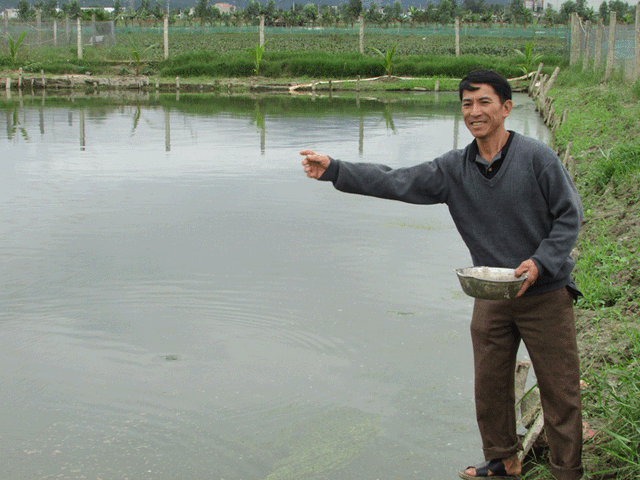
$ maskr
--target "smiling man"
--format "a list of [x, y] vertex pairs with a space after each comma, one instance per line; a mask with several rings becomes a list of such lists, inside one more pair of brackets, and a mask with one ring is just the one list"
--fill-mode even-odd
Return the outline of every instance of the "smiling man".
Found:
[[344, 162], [307, 150], [302, 151], [304, 169], [308, 177], [331, 182], [340, 191], [419, 204], [446, 203], [459, 232], [468, 248], [475, 266], [515, 268], [517, 276], [527, 272], [528, 276], [516, 298], [505, 300], [475, 300], [471, 324], [471, 334], [474, 358], [476, 414], [486, 462], [458, 472], [460, 477], [469, 480], [480, 477], [514, 479], [522, 472], [517, 453], [523, 448], [516, 433], [514, 374], [518, 347], [523, 340], [532, 361], [540, 390], [550, 454], [550, 470], [558, 480], [579, 480], [582, 476], [582, 429], [578, 357], [573, 309], [574, 300], [580, 295], [570, 275], [575, 264], [570, 255], [582, 222], [582, 204], [571, 178], [554, 152], [546, 144], [505, 129], [505, 121], [512, 109], [511, 87], [504, 77], [488, 69], [470, 72], [458, 85], [465, 123], [475, 140], [464, 149], [451, 151], [433, 160], [411, 167], [394, 169], [383, 165]]

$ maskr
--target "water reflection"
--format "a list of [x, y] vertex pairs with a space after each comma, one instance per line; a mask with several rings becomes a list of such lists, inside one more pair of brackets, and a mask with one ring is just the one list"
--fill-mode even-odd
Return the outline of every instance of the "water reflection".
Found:
[[[232, 97], [181, 94], [98, 98], [15, 95], [0, 102], [0, 150], [0, 350], [0, 405], [5, 478], [65, 478], [236, 479], [453, 478], [457, 469], [481, 454], [474, 418], [468, 329], [471, 301], [462, 295], [452, 270], [471, 262], [443, 206], [423, 207], [338, 194], [328, 185], [304, 178], [298, 151], [307, 146], [338, 156], [400, 166], [414, 164], [469, 142], [456, 94], [373, 97], [360, 96]], [[512, 129], [547, 135], [523, 96], [510, 119]]]
[[[325, 115], [335, 113], [358, 119], [358, 152], [360, 156], [364, 155], [365, 117], [378, 113], [384, 120], [387, 130], [395, 132], [395, 117], [420, 116], [427, 108], [430, 115], [444, 114], [453, 118], [453, 139], [450, 148], [462, 148], [471, 139], [464, 128], [460, 128], [459, 102], [455, 93], [439, 93], [412, 95], [405, 94], [403, 98], [381, 98], [363, 97], [359, 94], [338, 97], [331, 92], [323, 96], [317, 94], [275, 97], [271, 96], [229, 96], [193, 94], [172, 95], [155, 93], [153, 97], [147, 92], [131, 93], [122, 97], [110, 92], [85, 97], [73, 92], [65, 97], [50, 97], [43, 91], [38, 95], [24, 95], [20, 90], [17, 102], [7, 90], [2, 107], [7, 113], [6, 126], [9, 138], [19, 130], [25, 139], [29, 136], [24, 126], [19, 127], [17, 112], [21, 108], [25, 119], [30, 116], [33, 108], [37, 107], [39, 134], [45, 135], [45, 107], [54, 108], [68, 107], [69, 123], [73, 121], [73, 116], [77, 116], [79, 146], [82, 151], [88, 146], [85, 130], [86, 113], [95, 118], [96, 109], [131, 108], [132, 135], [136, 130], [142, 114], [141, 107], [162, 110], [165, 151], [171, 151], [171, 112], [206, 115], [218, 114], [228, 107], [234, 116], [246, 116], [256, 128], [259, 136], [260, 153], [264, 155], [267, 148], [268, 132], [267, 121], [274, 109], [283, 111], [286, 116], [303, 116], [323, 110]], [[548, 143], [550, 139], [549, 132], [540, 119], [533, 112], [533, 105], [524, 94], [516, 94], [514, 98], [515, 107], [508, 121], [508, 127]], [[148, 118], [144, 121], [159, 122], [158, 118]], [[122, 105], [115, 108], [114, 103]], [[15, 114], [10, 116], [12, 110]]]

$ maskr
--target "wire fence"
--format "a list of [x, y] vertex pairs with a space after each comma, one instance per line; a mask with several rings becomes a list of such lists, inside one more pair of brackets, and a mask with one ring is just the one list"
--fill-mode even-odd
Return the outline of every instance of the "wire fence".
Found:
[[[552, 45], [553, 54], [565, 55], [569, 45], [569, 29], [565, 26], [543, 27], [539, 25], [531, 25], [527, 27], [517, 27], [507, 24], [468, 24], [457, 21], [455, 26], [447, 25], [417, 24], [410, 26], [391, 26], [387, 28], [371, 24], [362, 24], [321, 27], [297, 27], [285, 26], [273, 27], [247, 26], [230, 27], [193, 22], [170, 25], [168, 21], [158, 20], [137, 25], [132, 22], [96, 21], [79, 21], [69, 18], [34, 22], [8, 21], [5, 16], [4, 24], [0, 24], [0, 33], [8, 33], [14, 40], [26, 31], [23, 45], [25, 49], [44, 47], [57, 47], [65, 45], [90, 46], [111, 46], [115, 44], [130, 44], [131, 40], [140, 41], [146, 36], [151, 43], [161, 45], [165, 42], [165, 51], [171, 54], [182, 53], [181, 49], [191, 49], [203, 45], [202, 38], [218, 34], [225, 35], [230, 38], [235, 34], [260, 34], [260, 42], [267, 36], [271, 38], [271, 48], [281, 47], [285, 44], [295, 45], [293, 38], [306, 38], [305, 43], [312, 46], [314, 38], [331, 36], [336, 38], [336, 44], [332, 46], [333, 52], [339, 47], [344, 51], [358, 51], [358, 39], [365, 36], [378, 42], [401, 43], [400, 50], [405, 54], [445, 54], [454, 50], [458, 53], [458, 40], [462, 41], [463, 54], [494, 54], [503, 55], [506, 47], [523, 48], [525, 41], [534, 40], [540, 48]], [[464, 39], [486, 39], [486, 42], [476, 40], [473, 49], [465, 48]], [[430, 49], [423, 46], [430, 43], [438, 46]], [[0, 55], [5, 43], [0, 40]], [[188, 39], [192, 34], [194, 39], [190, 46]], [[426, 40], [421, 47], [416, 41]], [[519, 41], [519, 47], [509, 40]], [[502, 50], [490, 47], [502, 45]], [[209, 43], [215, 42], [216, 38], [210, 38]], [[378, 49], [386, 46], [377, 43]], [[245, 50], [243, 45], [237, 50]]]
[[570, 61], [572, 65], [581, 62], [584, 70], [591, 69], [597, 71], [604, 67], [606, 79], [611, 77], [615, 71], [620, 72], [623, 78], [628, 81], [633, 82], [640, 78], [640, 2], [637, 7], [635, 25], [618, 25], [616, 12], [611, 12], [610, 25], [604, 26], [601, 20], [595, 25], [581, 20], [577, 15], [573, 13], [571, 22]]

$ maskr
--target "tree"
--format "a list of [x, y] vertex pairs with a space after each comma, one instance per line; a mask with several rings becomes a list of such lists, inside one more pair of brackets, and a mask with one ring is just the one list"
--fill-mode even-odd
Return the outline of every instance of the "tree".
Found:
[[437, 8], [437, 16], [436, 18], [438, 22], [444, 25], [452, 22], [455, 9], [454, 3], [450, 0], [442, 0]]
[[61, 6], [61, 10], [67, 15], [72, 18], [80, 17], [81, 13], [80, 6], [78, 0], [73, 0], [69, 3], [66, 3]]
[[316, 5], [312, 3], [307, 3], [303, 9], [302, 16], [305, 22], [310, 22], [313, 26], [318, 17], [318, 9]]
[[194, 11], [195, 17], [201, 18], [201, 19], [206, 17], [206, 15], [208, 0], [198, 0]]
[[363, 13], [363, 9], [362, 0], [349, 0], [348, 4], [348, 8], [347, 10], [349, 14], [350, 17], [356, 19]]
[[418, 15], [418, 11], [417, 10], [414, 6], [410, 6], [409, 9], [409, 13], [411, 20], [411, 26], [414, 27], [415, 27], [415, 23], [417, 19]]
[[246, 23], [253, 24], [257, 24], [261, 9], [260, 5], [258, 2], [251, 0], [244, 11], [244, 18]]
[[18, 18], [23, 21], [26, 20], [32, 16], [33, 16], [33, 11], [30, 6], [28, 1], [26, 0], [20, 0], [17, 5], [18, 14]]
[[383, 19], [383, 16], [375, 2], [372, 2], [368, 9], [366, 13], [365, 18], [367, 22], [373, 23], [378, 25], [382, 23]]
[[387, 18], [387, 22], [391, 22], [392, 23], [401, 21], [402, 13], [402, 6], [400, 1], [396, 0], [390, 8], [385, 8], [385, 13]]
[[623, 19], [628, 12], [629, 8], [628, 4], [625, 3], [620, 0], [609, 0], [609, 8], [610, 12], [615, 11], [616, 13], [617, 19]]
[[42, 10], [43, 16], [46, 18], [55, 18], [57, 13], [57, 1], [55, 0], [47, 0], [43, 5]]
[[603, 1], [600, 6], [599, 9], [599, 15], [605, 22], [608, 18], [609, 14], [609, 9], [608, 5], [606, 1]]
[[272, 25], [277, 15], [276, 6], [274, 0], [269, 0], [266, 6], [260, 12], [265, 16], [265, 23], [268, 25]]
[[141, 4], [137, 10], [139, 16], [145, 16], [151, 11], [150, 0], [141, 0]]
[[114, 0], [113, 7], [113, 16], [114, 20], [117, 20], [120, 16], [123, 10], [121, 4], [120, 0]]
[[575, 10], [581, 18], [585, 18], [586, 8], [587, 10], [586, 4], [586, 0], [576, 0], [576, 8]]
[[324, 26], [328, 26], [332, 24], [333, 22], [333, 9], [328, 5], [324, 4], [322, 5], [321, 5], [319, 14], [321, 18], [321, 24]]
[[550, 27], [557, 23], [558, 19], [558, 15], [555, 11], [551, 5], [547, 5], [546, 10], [545, 8], [543, 19], [547, 26]]
[[568, 24], [572, 13], [577, 13], [577, 4], [570, 0], [565, 2], [561, 6], [559, 17], [560, 23], [564, 24]]
[[525, 26], [532, 21], [532, 12], [524, 7], [522, 0], [513, 0], [509, 7], [509, 12], [515, 23]]
[[464, 0], [462, 3], [462, 7], [470, 12], [478, 14], [482, 14], [486, 12], [486, 8], [484, 4], [484, 0]]

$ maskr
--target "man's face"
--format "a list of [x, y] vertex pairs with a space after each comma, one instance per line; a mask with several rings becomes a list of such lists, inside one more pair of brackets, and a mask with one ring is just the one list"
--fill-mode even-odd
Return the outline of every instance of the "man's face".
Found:
[[504, 130], [504, 121], [509, 114], [513, 105], [511, 100], [506, 100], [503, 104], [491, 85], [483, 84], [472, 84], [480, 89], [473, 91], [464, 90], [462, 98], [462, 112], [465, 123], [467, 127], [474, 137], [478, 139], [488, 139]]

